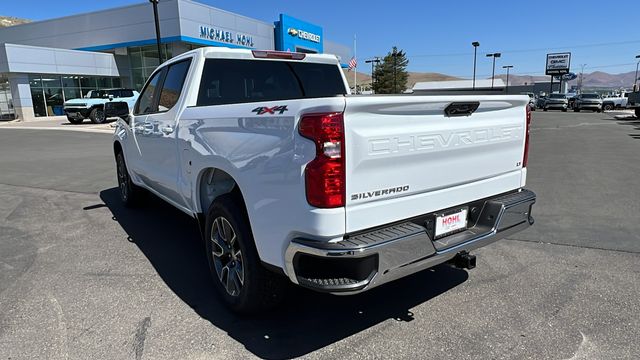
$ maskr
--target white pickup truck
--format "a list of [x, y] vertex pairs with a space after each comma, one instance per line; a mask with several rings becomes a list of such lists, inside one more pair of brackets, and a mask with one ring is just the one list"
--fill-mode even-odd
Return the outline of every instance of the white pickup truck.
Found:
[[113, 142], [121, 200], [128, 206], [138, 202], [144, 188], [198, 220], [206, 245], [207, 255], [216, 288], [226, 303], [235, 311], [253, 311], [276, 303], [288, 281], [314, 290], [339, 294], [355, 294], [444, 262], [463, 268], [475, 267], [475, 257], [468, 252], [533, 225], [531, 210], [536, 198], [534, 192], [524, 189], [527, 170], [530, 113], [527, 96], [352, 96], [335, 56], [219, 48], [202, 48], [182, 54], [161, 65], [149, 79], [133, 109], [129, 110], [125, 103], [110, 103], [106, 112], [119, 116]]

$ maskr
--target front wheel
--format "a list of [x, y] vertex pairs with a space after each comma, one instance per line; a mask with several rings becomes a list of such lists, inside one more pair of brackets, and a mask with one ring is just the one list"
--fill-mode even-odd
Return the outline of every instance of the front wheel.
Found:
[[614, 109], [614, 105], [612, 104], [605, 104], [604, 106], [604, 110], [607, 111], [615, 110]]
[[635, 110], [635, 114], [636, 118], [639, 118], [640, 120], [640, 107], [636, 107]]
[[92, 110], [91, 111], [89, 117], [93, 123], [97, 124], [101, 124], [105, 122], [106, 119], [105, 114], [103, 109], [97, 107]]
[[278, 304], [282, 298], [285, 289], [286, 279], [282, 276], [269, 271], [262, 265], [257, 252], [246, 213], [242, 210], [240, 197], [228, 193], [215, 200], [210, 207], [206, 219], [206, 226], [205, 235], [207, 256], [210, 270], [217, 292], [227, 306], [235, 312], [244, 313], [249, 313], [270, 308]]
[[562, 112], [567, 112], [567, 110], [568, 109], [564, 108], [563, 107]]
[[68, 116], [67, 115], [67, 120], [72, 124], [81, 124], [84, 120], [84, 118], [76, 118]]
[[545, 112], [549, 110], [546, 108], [544, 108], [543, 111], [545, 111]]

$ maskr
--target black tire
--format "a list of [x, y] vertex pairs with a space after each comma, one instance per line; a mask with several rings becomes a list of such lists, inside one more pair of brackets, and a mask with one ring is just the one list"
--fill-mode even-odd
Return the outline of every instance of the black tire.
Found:
[[212, 203], [208, 210], [206, 220], [205, 238], [207, 255], [210, 270], [214, 285], [221, 299], [232, 311], [240, 313], [252, 313], [270, 308], [280, 303], [284, 295], [287, 279], [280, 275], [268, 270], [262, 265], [255, 246], [249, 222], [246, 213], [242, 207], [241, 197], [233, 194], [227, 194], [221, 196]]
[[603, 106], [603, 110], [608, 111], [614, 110], [615, 108], [614, 104], [608, 103]]
[[568, 109], [564, 108], [563, 107], [562, 112], [567, 112], [567, 110]]
[[75, 118], [67, 116], [68, 121], [72, 124], [81, 124], [84, 120], [84, 118]]
[[104, 109], [99, 107], [95, 107], [97, 108], [92, 109], [89, 115], [90, 120], [94, 123], [97, 124], [101, 124], [105, 122], [106, 118], [104, 113]]
[[116, 168], [120, 198], [125, 207], [134, 207], [139, 205], [144, 194], [144, 190], [132, 182], [128, 171], [124, 157], [121, 151], [116, 154]]
[[575, 109], [574, 107], [574, 112], [580, 112], [581, 111], [580, 108], [576, 107]]
[[543, 111], [545, 111], [545, 112], [549, 110], [546, 108], [544, 108]]
[[636, 107], [635, 110], [635, 114], [636, 118], [639, 118], [640, 120], [640, 107]]

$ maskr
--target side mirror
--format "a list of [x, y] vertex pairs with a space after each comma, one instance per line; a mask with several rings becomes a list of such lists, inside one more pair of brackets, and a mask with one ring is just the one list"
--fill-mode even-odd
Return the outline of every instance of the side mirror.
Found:
[[110, 101], [112, 102], [105, 103], [104, 108], [105, 118], [118, 117], [122, 119], [125, 123], [130, 124], [130, 110], [126, 102], [119, 102], [121, 101], [116, 102]]

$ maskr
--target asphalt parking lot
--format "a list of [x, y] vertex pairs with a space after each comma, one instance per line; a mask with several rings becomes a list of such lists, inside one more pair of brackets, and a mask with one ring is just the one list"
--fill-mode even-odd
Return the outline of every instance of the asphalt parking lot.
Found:
[[288, 358], [302, 356], [310, 358], [555, 359], [640, 359], [640, 224], [638, 220], [640, 193], [640, 120], [615, 120], [611, 114], [534, 112], [528, 186], [539, 195], [533, 212], [537, 222], [531, 229], [477, 251], [478, 267], [468, 272], [443, 265], [356, 296], [339, 297], [295, 289], [282, 307], [257, 317], [237, 317], [225, 309], [214, 294], [195, 225], [187, 216], [152, 197], [144, 208], [129, 210], [119, 204], [109, 134], [0, 128], [0, 359], [130, 359]]

